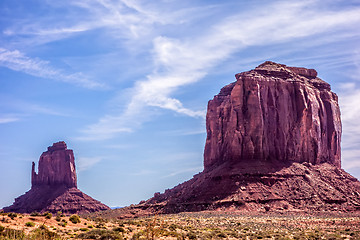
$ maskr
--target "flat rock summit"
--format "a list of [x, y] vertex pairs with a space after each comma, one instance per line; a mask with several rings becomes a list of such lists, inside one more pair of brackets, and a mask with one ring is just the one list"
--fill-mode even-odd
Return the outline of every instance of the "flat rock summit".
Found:
[[35, 162], [32, 163], [31, 185], [31, 189], [23, 195], [15, 199], [14, 204], [3, 209], [6, 212], [17, 212], [22, 213], [43, 212], [47, 211], [49, 212], [56, 213], [59, 211], [66, 214], [81, 213], [87, 213], [110, 209], [109, 207], [94, 199], [80, 191], [77, 187], [77, 178], [73, 151], [67, 148], [66, 142], [61, 141], [53, 144], [52, 146], [48, 147], [48, 150], [41, 155], [39, 160], [38, 173], [35, 170]]
[[206, 119], [207, 136], [204, 153], [204, 170], [189, 180], [163, 193], [157, 193], [150, 199], [128, 207], [116, 210], [124, 217], [163, 213], [175, 213], [189, 211], [224, 210], [262, 212], [289, 211], [298, 212], [334, 211], [339, 212], [360, 211], [360, 182], [341, 168], [341, 121], [337, 95], [331, 89], [329, 84], [317, 77], [317, 70], [298, 67], [289, 67], [285, 65], [267, 61], [250, 71], [235, 74], [236, 81], [222, 88], [219, 94], [209, 101]]

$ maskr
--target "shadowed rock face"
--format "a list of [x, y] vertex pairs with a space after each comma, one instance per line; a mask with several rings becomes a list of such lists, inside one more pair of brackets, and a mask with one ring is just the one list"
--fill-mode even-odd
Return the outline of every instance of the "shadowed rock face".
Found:
[[23, 195], [15, 199], [14, 205], [4, 208], [4, 212], [9, 212], [30, 213], [35, 211], [40, 212], [48, 211], [51, 212], [56, 213], [60, 211], [66, 214], [95, 212], [110, 209], [109, 207], [94, 199], [77, 189], [77, 180], [75, 164], [73, 151], [69, 149], [68, 150], [65, 142], [58, 142], [47, 148], [49, 149], [41, 155], [39, 161], [38, 174], [35, 170], [35, 162], [32, 163], [32, 170], [31, 181], [32, 185], [30, 190]]
[[360, 211], [360, 182], [341, 168], [340, 150], [341, 128], [340, 112], [336, 94], [331, 91], [329, 84], [318, 78], [316, 70], [288, 66], [272, 62], [266, 62], [250, 71], [236, 74], [236, 81], [222, 88], [219, 94], [209, 101], [206, 121], [207, 135], [204, 153], [204, 171], [195, 175], [192, 179], [162, 193], [156, 193], [153, 198], [129, 207], [116, 210], [123, 217], [141, 216], [150, 214], [213, 210], [261, 212], [272, 211], [298, 211], [312, 213], [318, 211]]
[[341, 168], [340, 150], [341, 130], [340, 112], [337, 95], [330, 90], [330, 85], [318, 78], [317, 73], [314, 69], [297, 68], [271, 62], [265, 62], [253, 70], [235, 75], [237, 81], [226, 86], [208, 104], [206, 127], [207, 127], [207, 136], [204, 154], [204, 165], [205, 171], [226, 162], [253, 161], [266, 162], [276, 160], [284, 163], [289, 162], [306, 162], [314, 164], [329, 163]]

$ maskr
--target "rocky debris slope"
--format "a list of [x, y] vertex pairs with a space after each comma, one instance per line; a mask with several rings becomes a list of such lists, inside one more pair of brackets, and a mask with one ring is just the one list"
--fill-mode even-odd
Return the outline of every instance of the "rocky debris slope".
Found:
[[14, 205], [4, 208], [4, 212], [9, 212], [30, 213], [35, 211], [40, 212], [48, 211], [55, 213], [59, 211], [70, 214], [77, 213], [86, 213], [111, 209], [109, 207], [94, 199], [77, 189], [77, 180], [74, 157], [73, 151], [67, 148], [65, 142], [58, 142], [50, 146], [47, 151], [42, 154], [39, 160], [38, 173], [35, 170], [35, 162], [32, 163], [32, 177], [31, 181], [32, 185], [31, 189], [23, 195], [15, 199]]
[[237, 74], [236, 81], [222, 88], [219, 94], [209, 101], [206, 121], [207, 135], [204, 153], [204, 171], [196, 175], [190, 180], [162, 193], [156, 193], [154, 197], [137, 205], [117, 210], [124, 217], [163, 213], [173, 213], [187, 211], [219, 210], [250, 211], [360, 211], [360, 182], [342, 169], [340, 156], [341, 124], [337, 95], [331, 91], [330, 85], [317, 77], [317, 70], [287, 66], [272, 62], [265, 62], [253, 70]]

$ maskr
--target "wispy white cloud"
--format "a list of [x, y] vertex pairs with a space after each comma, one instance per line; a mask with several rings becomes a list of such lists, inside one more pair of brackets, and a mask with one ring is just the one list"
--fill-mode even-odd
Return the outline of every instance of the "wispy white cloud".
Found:
[[186, 130], [182, 129], [176, 130], [164, 132], [164, 134], [168, 135], [183, 136], [195, 135], [204, 134], [206, 133], [206, 129], [205, 124], [202, 129], [196, 129], [192, 130], [184, 129]]
[[358, 122], [360, 118], [360, 89], [356, 87], [355, 83], [345, 83], [342, 89], [339, 93], [339, 100], [341, 112], [343, 133], [342, 131], [342, 156], [343, 168], [348, 169], [360, 167], [360, 160], [359, 156], [360, 152], [359, 148], [360, 144], [360, 126]]
[[112, 144], [104, 146], [105, 148], [112, 149], [127, 149], [134, 148], [135, 146], [127, 144]]
[[52, 67], [49, 62], [41, 60], [37, 58], [32, 58], [28, 57], [24, 54], [17, 50], [12, 51], [4, 48], [0, 48], [0, 66], [6, 67], [15, 71], [23, 72], [30, 75], [43, 78], [61, 81], [84, 87], [93, 89], [97, 88], [101, 88], [106, 87], [102, 84], [88, 79], [81, 73], [67, 74], [60, 70]]
[[39, 115], [46, 115], [66, 117], [71, 116], [75, 116], [68, 110], [58, 109], [57, 107], [51, 106], [51, 107], [45, 104], [42, 104], [31, 102], [28, 100], [24, 100], [17, 98], [9, 97], [11, 96], [2, 95], [0, 98], [0, 107], [2, 114], [0, 114], [1, 119], [0, 123], [15, 122], [25, 120], [32, 116]]
[[1, 116], [0, 114], [0, 124], [10, 123], [12, 122], [16, 122], [20, 120], [20, 118], [8, 116]]
[[141, 170], [137, 172], [130, 172], [129, 175], [136, 176], [143, 176], [156, 174], [156, 172], [152, 170], [146, 169], [142, 169], [144, 170]]
[[[105, 132], [104, 138], [113, 136], [108, 126], [115, 120], [115, 132], [121, 132], [124, 128], [120, 119], [124, 116], [128, 119], [136, 119], [137, 125], [141, 124], [138, 118], [145, 107], [156, 107], [169, 110], [192, 117], [204, 118], [206, 110], [194, 110], [184, 106], [180, 100], [171, 96], [180, 88], [196, 82], [205, 77], [210, 70], [233, 55], [250, 46], [268, 45], [291, 41], [312, 36], [324, 39], [328, 37], [326, 33], [347, 28], [354, 29], [360, 22], [360, 8], [338, 11], [319, 9], [320, 2], [306, 1], [299, 3], [292, 3], [281, 1], [261, 8], [255, 7], [254, 9], [227, 17], [218, 23], [209, 27], [197, 35], [180, 39], [162, 36], [158, 36], [153, 39], [153, 58], [155, 70], [144, 79], [137, 81], [132, 89], [133, 94], [125, 112], [116, 115], [103, 117], [97, 124], [91, 125], [91, 130], [84, 133], [90, 136], [94, 132], [98, 133]], [[134, 128], [128, 120], [125, 124], [127, 132]], [[359, 31], [354, 31], [359, 35]]]
[[191, 167], [193, 168], [188, 168], [175, 171], [174, 171], [167, 175], [160, 177], [163, 178], [167, 178], [176, 176], [180, 174], [187, 173], [198, 173], [202, 171], [203, 169], [203, 167]]
[[[146, 36], [154, 34], [158, 26], [170, 24], [176, 24], [188, 22], [205, 14], [211, 14], [210, 11], [201, 11], [197, 8], [175, 8], [165, 2], [160, 4], [147, 1], [110, 0], [95, 0], [93, 1], [83, 0], [77, 1], [65, 1], [61, 3], [48, 1], [47, 4], [51, 6], [67, 17], [63, 17], [56, 14], [41, 16], [37, 16], [37, 18], [24, 19], [19, 23], [9, 26], [3, 31], [4, 35], [14, 37], [19, 37], [15, 43], [19, 45], [23, 44], [38, 45], [63, 39], [80, 33], [97, 29], [105, 29], [111, 37], [124, 40], [135, 40], [140, 41], [151, 38]], [[209, 5], [208, 9], [212, 8]]]
[[[360, 23], [360, 7], [337, 10], [322, 8], [322, 1], [303, 1], [299, 2], [277, 1], [264, 5], [251, 4], [247, 6], [247, 10], [232, 14], [201, 30], [185, 37], [179, 38], [174, 34], [170, 37], [163, 33], [161, 27], [171, 26], [175, 28], [186, 23], [190, 23], [199, 15], [205, 15], [214, 6], [188, 8], [184, 7], [177, 8], [177, 4], [154, 4], [150, 2], [121, 0], [112, 1], [106, 0], [81, 0], [70, 3], [75, 9], [67, 14], [66, 20], [62, 21], [57, 18], [40, 18], [31, 23], [8, 27], [3, 34], [10, 36], [19, 36], [24, 35], [36, 42], [52, 41], [95, 29], [105, 29], [110, 38], [122, 40], [122, 44], [129, 43], [129, 49], [138, 49], [142, 47], [143, 41], [153, 45], [152, 54], [154, 70], [142, 79], [136, 81], [130, 91], [132, 94], [124, 111], [114, 111], [99, 119], [97, 123], [88, 126], [82, 131], [84, 135], [80, 139], [87, 140], [104, 139], [111, 138], [120, 133], [131, 132], [152, 116], [151, 110], [144, 114], [145, 109], [153, 108], [164, 109], [192, 117], [205, 118], [205, 107], [198, 109], [184, 105], [181, 100], [174, 97], [179, 88], [195, 83], [204, 78], [216, 66], [250, 46], [264, 46], [281, 43], [295, 41], [302, 38], [317, 37], [310, 42], [316, 45], [322, 42], [339, 41], [351, 35], [359, 37], [360, 33], [357, 27]], [[68, 82], [90, 88], [102, 87], [102, 84], [88, 79], [82, 73], [66, 74], [51, 67], [48, 62], [37, 59], [32, 59], [19, 52], [0, 49], [3, 60], [0, 59], [0, 64], [17, 71], [21, 71], [36, 76]], [[60, 9], [67, 9], [69, 3], [53, 3], [47, 2]], [[338, 64], [344, 63], [346, 58], [331, 62]]]
[[123, 115], [115, 116], [108, 115], [101, 118], [98, 123], [87, 126], [86, 128], [82, 130], [83, 135], [75, 139], [82, 141], [103, 140], [115, 137], [117, 135], [120, 133], [129, 133], [133, 132], [134, 125], [136, 124], [135, 119], [130, 119]]
[[98, 163], [103, 160], [103, 157], [80, 157], [78, 158], [77, 159], [77, 168], [79, 172], [84, 171], [90, 168]]

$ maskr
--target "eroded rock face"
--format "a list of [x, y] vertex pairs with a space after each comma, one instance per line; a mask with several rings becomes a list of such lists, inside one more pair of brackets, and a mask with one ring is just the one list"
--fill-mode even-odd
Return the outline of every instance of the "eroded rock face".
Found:
[[45, 185], [64, 185], [68, 187], [77, 187], [77, 182], [74, 155], [72, 150], [68, 149], [65, 142], [58, 142], [49, 147], [48, 146], [48, 151], [44, 152], [41, 156], [39, 161], [38, 174], [35, 171], [35, 164], [33, 161], [32, 170], [32, 186]]
[[60, 212], [67, 214], [82, 213], [97, 212], [95, 211], [109, 210], [110, 208], [80, 191], [77, 187], [77, 180], [75, 164], [73, 151], [69, 149], [68, 150], [65, 142], [58, 142], [47, 148], [49, 149], [41, 155], [39, 161], [38, 174], [35, 170], [35, 162], [32, 163], [32, 172], [31, 179], [32, 185], [30, 190], [23, 195], [15, 199], [15, 201], [13, 205], [4, 208], [4, 212], [9, 212], [30, 213], [35, 211], [40, 212], [48, 211], [54, 213]]
[[341, 168], [340, 152], [341, 128], [340, 112], [337, 95], [330, 90], [330, 85], [317, 77], [317, 73], [315, 69], [297, 68], [271, 62], [265, 62], [253, 70], [237, 74], [236, 77], [237, 81], [226, 86], [208, 104], [206, 127], [207, 127], [207, 136], [204, 154], [204, 168], [207, 170], [226, 162], [257, 161], [264, 162], [268, 161], [293, 162], [308, 162], [314, 164], [329, 163]]

